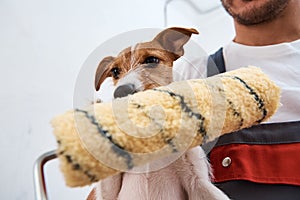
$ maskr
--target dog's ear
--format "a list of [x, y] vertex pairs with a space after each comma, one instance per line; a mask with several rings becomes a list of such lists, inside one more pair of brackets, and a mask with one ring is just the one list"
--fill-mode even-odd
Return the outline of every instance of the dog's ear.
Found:
[[176, 59], [183, 55], [184, 53], [183, 46], [187, 43], [190, 38], [192, 34], [199, 34], [199, 33], [196, 29], [190, 28], [171, 27], [159, 33], [153, 40], [154, 41], [155, 40], [166, 50], [174, 54], [176, 58]]
[[98, 91], [102, 83], [106, 78], [111, 76], [109, 68], [110, 64], [112, 63], [115, 58], [111, 56], [107, 56], [109, 57], [106, 57], [100, 62], [96, 71], [95, 78], [95, 83], [94, 81], [96, 91]]

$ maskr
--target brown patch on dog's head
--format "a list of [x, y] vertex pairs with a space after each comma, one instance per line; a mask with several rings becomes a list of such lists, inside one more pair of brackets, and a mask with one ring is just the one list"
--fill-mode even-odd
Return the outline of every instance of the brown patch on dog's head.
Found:
[[[198, 31], [194, 29], [190, 29], [173, 27], [164, 30], [157, 35], [153, 40], [149, 42], [139, 43], [133, 47], [129, 47], [125, 49], [116, 57], [109, 56], [104, 58], [99, 64], [96, 72], [95, 81], [95, 89], [98, 91], [103, 81], [108, 77], [112, 77], [115, 85], [128, 71], [133, 70], [142, 65], [160, 65], [166, 67], [173, 67], [173, 62], [183, 55], [184, 53], [183, 47], [187, 42], [190, 38], [192, 34], [198, 34]], [[155, 73], [153, 69], [153, 73]]]

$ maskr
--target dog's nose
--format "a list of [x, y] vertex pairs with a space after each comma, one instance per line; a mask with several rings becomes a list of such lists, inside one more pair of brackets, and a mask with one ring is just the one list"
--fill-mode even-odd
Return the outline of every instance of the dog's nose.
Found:
[[114, 98], [117, 98], [124, 97], [130, 94], [134, 94], [136, 91], [135, 86], [132, 84], [125, 84], [127, 85], [122, 85], [117, 87], [114, 93]]

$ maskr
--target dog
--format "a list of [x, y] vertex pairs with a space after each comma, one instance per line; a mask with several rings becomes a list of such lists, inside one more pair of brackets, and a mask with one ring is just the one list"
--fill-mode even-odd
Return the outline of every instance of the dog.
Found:
[[[147, 200], [172, 200], [224, 200], [229, 199], [225, 194], [211, 183], [211, 170], [205, 154], [201, 147], [196, 147], [186, 152], [175, 161], [163, 168], [148, 172], [143, 173], [125, 172], [106, 179], [99, 182], [88, 196], [88, 200], [98, 200], [102, 199], [117, 200]], [[98, 66], [95, 77], [95, 89], [98, 91], [101, 85], [106, 78], [111, 77], [115, 86], [114, 98], [124, 97], [131, 94], [160, 86], [167, 85], [173, 81], [172, 74], [172, 70], [173, 62], [185, 54], [183, 46], [188, 42], [192, 34], [198, 34], [197, 30], [190, 28], [171, 27], [162, 31], [151, 41], [137, 44], [133, 47], [129, 47], [120, 52], [117, 57], [108, 56], [103, 59]], [[158, 165], [163, 166], [165, 158], [148, 164], [148, 169]]]

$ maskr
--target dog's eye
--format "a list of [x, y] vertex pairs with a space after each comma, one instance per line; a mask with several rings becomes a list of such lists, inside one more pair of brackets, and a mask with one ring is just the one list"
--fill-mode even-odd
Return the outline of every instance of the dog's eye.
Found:
[[118, 79], [119, 77], [120, 72], [119, 68], [115, 67], [111, 69], [111, 73], [114, 79]]
[[156, 57], [152, 56], [147, 57], [144, 61], [143, 64], [151, 64], [149, 63], [154, 64], [158, 64], [160, 61], [160, 59]]

